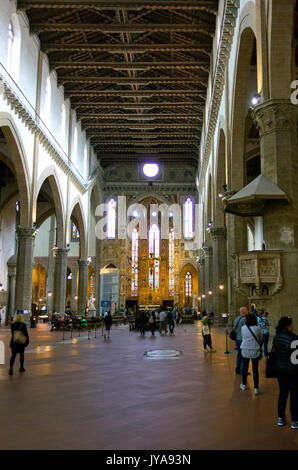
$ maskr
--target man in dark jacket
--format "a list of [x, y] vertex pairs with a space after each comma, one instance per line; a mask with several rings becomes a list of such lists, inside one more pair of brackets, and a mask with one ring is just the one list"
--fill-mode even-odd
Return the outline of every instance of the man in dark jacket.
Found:
[[146, 327], [148, 322], [148, 317], [146, 312], [144, 311], [142, 311], [140, 316], [139, 319], [140, 325], [141, 335], [145, 336]]
[[286, 423], [285, 413], [288, 396], [290, 392], [290, 408], [292, 421], [291, 425], [292, 429], [298, 429], [298, 365], [294, 364], [291, 357], [295, 347], [293, 349], [293, 342], [298, 341], [298, 336], [293, 333], [294, 325], [291, 318], [282, 316], [276, 329], [276, 335], [273, 342], [273, 348], [275, 355], [275, 359], [274, 368], [276, 373], [280, 391], [278, 402], [278, 425], [283, 427]]
[[[112, 317], [110, 312], [108, 312], [108, 314], [104, 317], [105, 329], [108, 335], [108, 340], [110, 337], [110, 331], [112, 324]], [[104, 334], [104, 339], [106, 339], [106, 334]]]
[[12, 337], [10, 343], [10, 347], [12, 351], [12, 355], [10, 360], [10, 364], [9, 375], [13, 375], [13, 368], [16, 356], [19, 352], [20, 356], [20, 372], [25, 372], [24, 365], [24, 352], [25, 348], [29, 343], [29, 338], [26, 325], [23, 320], [23, 314], [18, 314], [15, 319], [11, 326]]

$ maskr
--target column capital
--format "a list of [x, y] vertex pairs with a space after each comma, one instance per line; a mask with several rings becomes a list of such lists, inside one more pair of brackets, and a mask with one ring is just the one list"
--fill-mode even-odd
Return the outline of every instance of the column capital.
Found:
[[204, 258], [204, 257], [206, 258], [212, 255], [212, 251], [213, 251], [212, 247], [209, 247], [205, 246], [200, 249], [200, 257]]
[[219, 227], [214, 227], [210, 229], [210, 234], [213, 240], [225, 240], [227, 237], [227, 231], [226, 227], [222, 226], [223, 227], [217, 226]]
[[254, 109], [252, 113], [253, 120], [254, 120], [259, 131], [261, 137], [268, 134], [275, 132], [278, 130], [284, 131], [296, 129], [296, 126], [298, 114], [298, 108], [287, 99], [271, 99], [265, 101], [256, 107]]
[[56, 256], [60, 257], [64, 257], [65, 255], [65, 258], [70, 250], [69, 248], [58, 248], [54, 250], [56, 251], [55, 252]]
[[79, 268], [80, 267], [88, 266], [89, 265], [89, 261], [86, 259], [78, 259]]
[[35, 234], [35, 229], [31, 228], [26, 228], [18, 226], [16, 230], [19, 239], [20, 238], [33, 238], [34, 234]]

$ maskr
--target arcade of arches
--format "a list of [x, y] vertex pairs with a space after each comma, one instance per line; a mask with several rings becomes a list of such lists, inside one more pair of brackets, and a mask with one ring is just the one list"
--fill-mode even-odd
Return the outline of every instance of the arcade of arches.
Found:
[[[11, 319], [16, 311], [32, 312], [41, 309], [62, 314], [67, 310], [84, 315], [89, 309], [98, 316], [103, 308], [121, 312], [147, 306], [199, 309], [235, 315], [242, 304], [268, 310], [275, 318], [282, 313], [297, 316], [298, 239], [297, 158], [297, 103], [296, 82], [298, 51], [297, 1], [291, 0], [227, 0], [167, 2], [167, 8], [160, 2], [133, 1], [126, 5], [98, 5], [96, 12], [84, 2], [19, 0], [14, 2], [3, 0], [0, 9], [0, 162], [0, 303], [2, 320]], [[127, 211], [127, 223], [139, 220], [130, 236], [121, 234], [120, 217]], [[162, 238], [161, 205], [169, 206], [167, 238]], [[175, 227], [171, 206], [181, 206], [180, 237]], [[106, 215], [106, 238], [97, 237], [98, 223]], [[146, 209], [146, 238], [141, 232], [142, 207]], [[122, 210], [121, 199], [125, 198], [126, 209]], [[97, 210], [105, 203], [105, 214]]]

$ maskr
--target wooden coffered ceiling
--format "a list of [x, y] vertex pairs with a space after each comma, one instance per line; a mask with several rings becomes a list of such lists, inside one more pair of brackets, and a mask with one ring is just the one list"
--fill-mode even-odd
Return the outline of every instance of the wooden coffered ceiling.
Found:
[[29, 19], [31, 31], [39, 35], [42, 50], [48, 54], [51, 68], [56, 70], [59, 84], [64, 85], [65, 97], [71, 99], [71, 104], [97, 153], [103, 167], [110, 164], [142, 161], [152, 159], [165, 162], [197, 165], [203, 115], [218, 4], [218, 0], [50, 0], [18, 0], [18, 9], [25, 11]]

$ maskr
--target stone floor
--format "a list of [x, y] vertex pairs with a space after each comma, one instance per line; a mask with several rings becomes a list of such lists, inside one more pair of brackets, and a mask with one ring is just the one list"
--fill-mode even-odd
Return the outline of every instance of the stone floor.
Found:
[[[64, 449], [141, 450], [244, 449], [298, 449], [298, 431], [291, 430], [289, 425], [283, 428], [277, 428], [276, 404], [278, 391], [276, 380], [264, 379], [264, 362], [261, 366], [261, 389], [264, 394], [254, 397], [251, 376], [249, 380], [250, 389], [242, 393], [239, 388], [242, 379], [234, 374], [235, 354], [225, 355], [225, 335], [223, 329], [213, 329], [213, 341], [217, 352], [205, 354], [203, 350], [200, 324], [178, 326], [173, 336], [150, 336], [149, 332], [145, 338], [123, 326], [113, 327], [110, 341], [105, 341], [99, 330], [96, 337], [88, 340], [85, 333], [79, 338], [62, 340], [62, 332], [50, 332], [48, 325], [39, 325], [37, 329], [28, 331], [31, 339], [25, 358], [26, 373], [20, 374], [18, 370], [18, 357], [13, 377], [8, 377], [8, 365], [0, 365], [1, 404], [0, 409], [0, 449]], [[182, 351], [182, 356], [159, 359], [145, 356], [144, 352], [157, 349]], [[9, 330], [0, 329], [0, 340], [5, 342], [7, 364], [9, 357]]]

